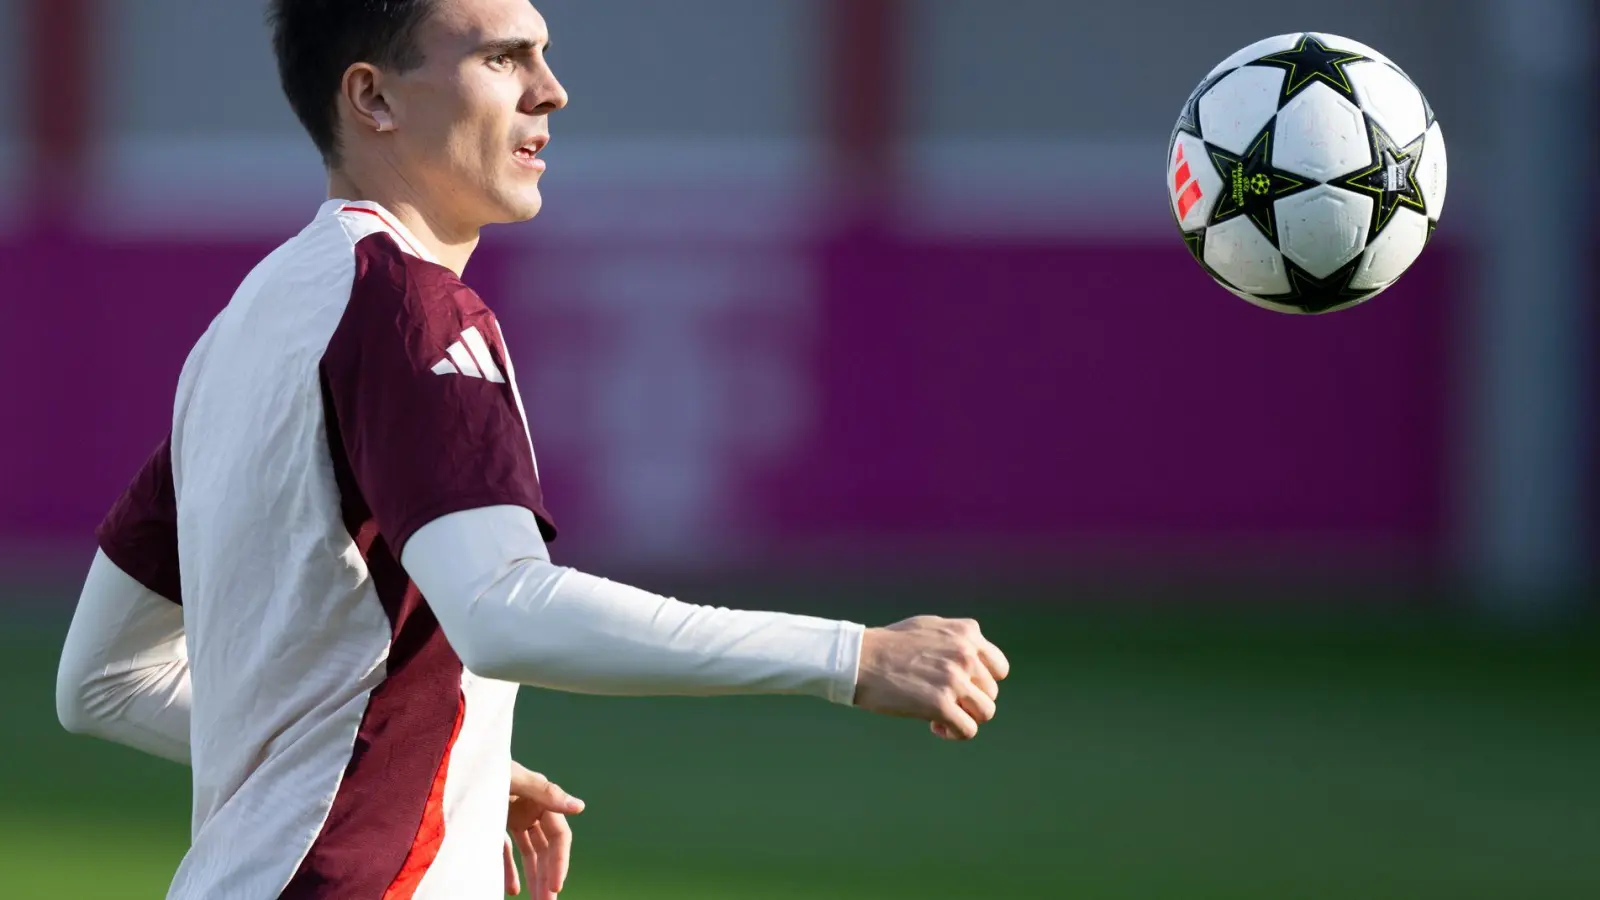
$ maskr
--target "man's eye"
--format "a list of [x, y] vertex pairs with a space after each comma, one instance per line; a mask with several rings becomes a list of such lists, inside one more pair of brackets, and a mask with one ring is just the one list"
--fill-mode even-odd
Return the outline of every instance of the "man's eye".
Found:
[[496, 68], [507, 68], [512, 65], [512, 61], [509, 55], [505, 54], [500, 54], [489, 59], [489, 64]]

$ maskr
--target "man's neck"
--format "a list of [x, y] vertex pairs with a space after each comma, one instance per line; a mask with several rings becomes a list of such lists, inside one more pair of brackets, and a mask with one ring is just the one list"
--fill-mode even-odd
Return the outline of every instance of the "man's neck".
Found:
[[342, 170], [329, 173], [329, 199], [372, 202], [381, 206], [396, 219], [444, 265], [460, 277], [478, 244], [480, 232], [475, 228], [452, 228], [427, 212], [427, 207], [403, 179], [368, 178], [354, 179]]

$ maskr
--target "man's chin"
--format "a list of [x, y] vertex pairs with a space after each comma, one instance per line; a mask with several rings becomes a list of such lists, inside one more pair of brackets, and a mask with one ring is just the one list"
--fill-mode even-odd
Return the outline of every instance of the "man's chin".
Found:
[[520, 192], [500, 198], [500, 202], [496, 204], [498, 211], [492, 224], [514, 224], [528, 221], [536, 217], [542, 209], [542, 197], [538, 189], [530, 191]]
[[511, 208], [515, 222], [526, 222], [536, 217], [542, 209], [543, 203], [542, 194], [537, 187], [530, 191], [522, 192], [513, 198]]

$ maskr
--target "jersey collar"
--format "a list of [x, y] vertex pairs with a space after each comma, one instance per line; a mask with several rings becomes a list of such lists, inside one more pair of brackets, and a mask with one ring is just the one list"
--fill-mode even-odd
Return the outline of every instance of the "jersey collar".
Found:
[[349, 201], [335, 198], [327, 201], [319, 208], [318, 217], [339, 214], [351, 214], [371, 217], [379, 223], [381, 228], [391, 234], [402, 249], [412, 255], [438, 265], [440, 261], [391, 213], [380, 204], [370, 201]]

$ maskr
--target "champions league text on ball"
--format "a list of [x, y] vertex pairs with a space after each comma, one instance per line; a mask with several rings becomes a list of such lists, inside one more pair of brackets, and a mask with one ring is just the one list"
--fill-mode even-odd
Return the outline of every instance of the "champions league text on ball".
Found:
[[1303, 33], [1270, 37], [1231, 55], [1208, 74], [1185, 103], [1168, 146], [1167, 186], [1172, 213], [1194, 258], [1222, 286], [1257, 306], [1288, 313], [1325, 313], [1359, 304], [1391, 286], [1416, 260], [1436, 228], [1446, 195], [1447, 162], [1441, 130], [1422, 92], [1397, 65], [1367, 45], [1331, 34]]

